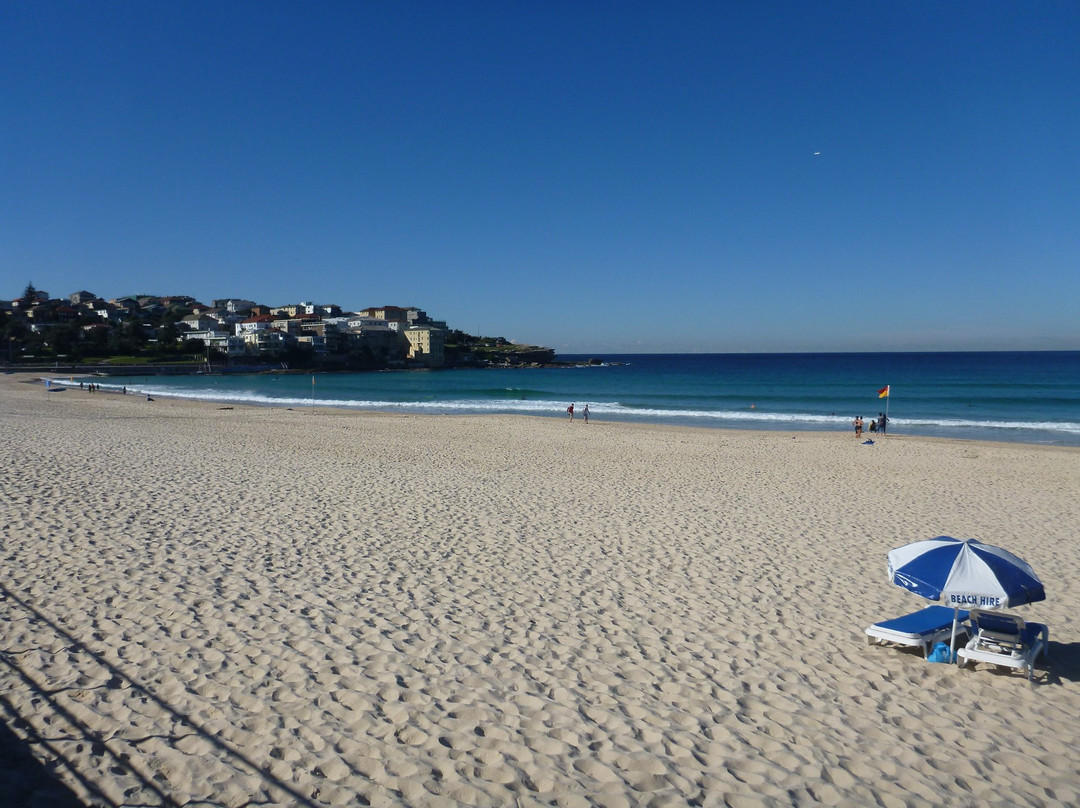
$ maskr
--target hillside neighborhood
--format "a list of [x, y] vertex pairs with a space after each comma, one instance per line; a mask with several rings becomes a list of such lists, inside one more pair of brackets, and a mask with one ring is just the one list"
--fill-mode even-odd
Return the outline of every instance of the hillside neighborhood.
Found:
[[273, 307], [238, 298], [215, 299], [208, 305], [189, 296], [137, 295], [106, 300], [89, 291], [78, 291], [57, 299], [30, 284], [19, 299], [0, 302], [3, 341], [0, 360], [10, 366], [28, 362], [108, 362], [112, 356], [137, 356], [161, 362], [194, 362], [222, 369], [266, 366], [331, 369], [434, 368], [462, 366], [541, 364], [553, 361], [553, 349], [514, 345], [502, 338], [478, 338], [453, 329], [416, 307], [386, 305], [347, 313], [335, 304], [323, 305], [306, 302]]

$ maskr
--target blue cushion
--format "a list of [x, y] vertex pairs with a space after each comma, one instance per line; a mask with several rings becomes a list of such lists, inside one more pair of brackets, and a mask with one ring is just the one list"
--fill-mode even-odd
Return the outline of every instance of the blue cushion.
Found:
[[1021, 637], [1024, 647], [1028, 648], [1032, 647], [1041, 634], [1046, 628], [1044, 624], [1036, 623], [1026, 623], [1023, 631]]
[[[932, 634], [952, 625], [954, 617], [954, 610], [944, 606], [934, 605], [904, 616], [873, 624], [878, 627], [899, 633], [919, 636]], [[968, 619], [968, 611], [961, 610], [957, 617], [958, 622]]]
[[[990, 613], [980, 613], [972, 620], [979, 631], [988, 631], [1001, 635], [1010, 635], [1016, 638], [1016, 642], [1026, 648], [1030, 648], [1046, 628], [1044, 624], [1031, 622], [1026, 622], [1015, 616]], [[1017, 624], [1018, 619], [1023, 623], [1023, 629], [1019, 628]]]
[[982, 631], [990, 631], [998, 634], [1013, 635], [1019, 637], [1021, 633], [1016, 620], [1013, 616], [1009, 616], [983, 612], [978, 614], [973, 621], [976, 627]]

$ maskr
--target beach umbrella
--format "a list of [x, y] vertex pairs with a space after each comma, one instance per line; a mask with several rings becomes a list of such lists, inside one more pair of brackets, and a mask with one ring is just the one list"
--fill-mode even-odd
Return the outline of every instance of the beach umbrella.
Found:
[[1043, 584], [1028, 563], [1004, 549], [974, 540], [940, 536], [932, 539], [915, 542], [888, 552], [888, 571], [891, 582], [928, 600], [940, 602], [955, 609], [950, 651], [954, 652], [959, 609], [963, 608], [998, 609], [1046, 600]]

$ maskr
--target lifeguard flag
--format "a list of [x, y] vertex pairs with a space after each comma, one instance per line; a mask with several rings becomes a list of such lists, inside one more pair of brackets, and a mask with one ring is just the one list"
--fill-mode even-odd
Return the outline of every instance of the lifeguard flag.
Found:
[[883, 389], [878, 390], [878, 394], [879, 398], [886, 398], [889, 396], [890, 386], [886, 385]]

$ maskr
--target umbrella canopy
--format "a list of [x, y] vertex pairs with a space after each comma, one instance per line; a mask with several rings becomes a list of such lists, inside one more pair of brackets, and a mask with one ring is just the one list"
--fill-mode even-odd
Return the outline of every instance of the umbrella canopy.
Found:
[[1045, 591], [1042, 583], [1029, 564], [1006, 550], [971, 539], [962, 540], [944, 536], [917, 542], [890, 551], [888, 555], [889, 578], [893, 583], [929, 600], [938, 600], [955, 609], [999, 609], [1045, 600]]

